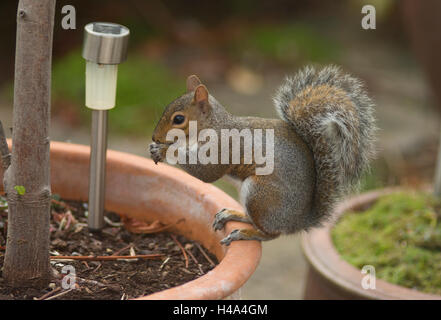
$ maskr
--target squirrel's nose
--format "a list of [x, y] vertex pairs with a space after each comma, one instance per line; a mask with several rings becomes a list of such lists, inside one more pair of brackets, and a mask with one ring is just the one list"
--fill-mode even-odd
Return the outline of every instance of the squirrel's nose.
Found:
[[154, 134], [152, 137], [152, 141], [157, 144], [160, 144], [160, 142], [158, 138], [157, 140]]

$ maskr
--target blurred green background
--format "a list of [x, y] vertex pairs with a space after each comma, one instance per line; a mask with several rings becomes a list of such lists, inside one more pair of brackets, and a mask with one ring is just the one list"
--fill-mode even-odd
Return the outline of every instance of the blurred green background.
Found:
[[[271, 98], [283, 78], [306, 64], [337, 64], [347, 71], [364, 80], [377, 106], [376, 111], [379, 126], [378, 155], [370, 170], [363, 179], [360, 189], [365, 190], [393, 185], [421, 186], [432, 182], [438, 148], [441, 91], [440, 60], [441, 39], [438, 35], [441, 24], [436, 12], [441, 12], [441, 1], [389, 0], [292, 1], [284, 0], [262, 1], [208, 1], [196, 0], [189, 2], [174, 0], [115, 0], [77, 1], [57, 0], [54, 36], [51, 139], [89, 144], [90, 111], [84, 107], [85, 62], [81, 55], [84, 24], [94, 21], [106, 21], [120, 23], [130, 28], [131, 34], [128, 60], [119, 66], [116, 108], [109, 112], [109, 147], [147, 157], [152, 130], [166, 105], [184, 92], [186, 76], [196, 73], [207, 86], [210, 92], [234, 114], [255, 116], [276, 117]], [[269, 254], [252, 280], [247, 283], [244, 296], [248, 298], [300, 298], [305, 269], [296, 238], [276, 240], [270, 244], [273, 255]], [[12, 127], [13, 79], [15, 43], [15, 18], [18, 1], [1, 1], [0, 6], [0, 27], [3, 32], [0, 56], [0, 117], [6, 128]], [[376, 7], [376, 30], [364, 30], [361, 26], [361, 8], [368, 3]], [[64, 30], [61, 26], [61, 8], [68, 3], [76, 8], [76, 30]], [[215, 184], [237, 199], [237, 191], [222, 179]]]
[[[347, 65], [350, 72], [355, 68], [346, 62], [347, 48], [356, 43], [368, 41], [392, 42], [399, 48], [406, 47], [397, 11], [399, 4], [394, 0], [377, 1], [377, 24], [381, 32], [376, 30], [366, 31], [360, 28], [360, 9], [365, 1], [274, 1], [270, 3], [262, 1], [226, 1], [208, 4], [202, 1], [187, 3], [176, 1], [85, 1], [79, 0], [74, 3], [76, 11], [76, 30], [65, 30], [61, 28], [61, 8], [71, 2], [58, 0], [55, 24], [52, 93], [52, 114], [55, 124], [53, 132], [63, 131], [64, 133], [52, 135], [55, 139], [69, 140], [84, 143], [90, 123], [90, 111], [84, 107], [85, 63], [81, 56], [82, 28], [86, 23], [93, 21], [111, 21], [126, 25], [131, 31], [129, 59], [119, 66], [118, 77], [117, 107], [109, 112], [109, 128], [111, 137], [124, 137], [125, 141], [144, 141], [144, 149], [149, 142], [152, 131], [165, 106], [184, 92], [186, 76], [196, 74], [208, 85], [211, 92], [216, 96], [216, 88], [225, 84], [234, 94], [251, 97], [251, 104], [266, 92], [264, 87], [269, 85], [266, 75], [279, 76], [292, 73], [304, 64], [325, 64], [329, 63]], [[0, 105], [12, 106], [14, 38], [16, 1], [0, 4], [2, 8], [0, 15], [4, 30], [8, 30], [6, 40], [11, 43], [1, 52], [0, 66], [5, 70], [0, 76]], [[251, 115], [274, 116], [269, 93], [266, 97], [267, 106], [259, 105], [253, 109], [230, 106], [231, 111]], [[382, 186], [389, 178], [382, 171], [375, 168], [362, 184], [364, 189]], [[217, 184], [230, 194], [236, 196], [235, 189], [222, 182]], [[79, 131], [85, 132], [81, 139], [67, 134]], [[407, 50], [399, 57], [407, 64], [408, 54]], [[133, 152], [140, 153], [140, 148], [134, 148]], [[274, 83], [272, 90], [276, 89], [278, 83]], [[130, 145], [123, 149], [130, 152]]]
[[[186, 76], [197, 73], [213, 94], [234, 114], [275, 117], [271, 97], [284, 76], [292, 73], [305, 64], [337, 64], [364, 80], [378, 106], [380, 130], [379, 154], [370, 172], [362, 179], [361, 190], [367, 190], [388, 185], [405, 184], [418, 185], [430, 182], [433, 173], [437, 141], [438, 120], [436, 93], [436, 79], [423, 74], [425, 63], [418, 62], [418, 50], [411, 50], [415, 45], [414, 37], [420, 39], [421, 32], [415, 36], [415, 19], [409, 12], [419, 12], [420, 20], [430, 20], [413, 0], [353, 1], [231, 1], [209, 3], [202, 1], [187, 3], [175, 0], [84, 1], [78, 0], [73, 4], [76, 10], [76, 30], [64, 30], [61, 26], [61, 8], [71, 1], [58, 0], [55, 25], [52, 89], [52, 139], [88, 144], [90, 111], [84, 107], [85, 77], [85, 63], [81, 53], [84, 24], [93, 21], [110, 21], [120, 23], [130, 28], [131, 35], [128, 61], [119, 66], [117, 100], [115, 108], [109, 112], [109, 146], [148, 157], [147, 146], [156, 123], [166, 105], [184, 92]], [[6, 127], [11, 126], [13, 83], [16, 0], [0, 3], [0, 24], [5, 32], [4, 43], [0, 57], [0, 115]], [[376, 30], [361, 29], [362, 6], [368, 3], [376, 7]], [[237, 198], [236, 189], [220, 180], [217, 185]], [[412, 129], [402, 133], [403, 123], [409, 123]]]

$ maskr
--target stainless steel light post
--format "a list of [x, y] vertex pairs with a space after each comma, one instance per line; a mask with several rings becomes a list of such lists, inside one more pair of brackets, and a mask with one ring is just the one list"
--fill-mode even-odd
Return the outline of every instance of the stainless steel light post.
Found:
[[86, 62], [86, 106], [92, 110], [91, 144], [90, 165], [89, 196], [89, 204], [88, 227], [92, 230], [98, 230], [102, 228], [104, 224], [104, 219], [103, 215], [105, 195], [106, 156], [107, 146], [107, 111], [115, 106], [117, 75], [118, 65], [127, 59], [127, 48], [129, 36], [129, 29], [119, 24], [99, 22], [94, 22], [86, 25], [85, 30], [83, 50], [82, 55]]

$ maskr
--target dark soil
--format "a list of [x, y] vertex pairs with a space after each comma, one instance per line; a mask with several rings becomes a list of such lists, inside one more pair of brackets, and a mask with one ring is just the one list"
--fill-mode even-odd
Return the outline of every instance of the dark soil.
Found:
[[[167, 232], [147, 234], [132, 233], [126, 230], [118, 215], [106, 211], [106, 217], [110, 220], [112, 225], [106, 222], [106, 227], [99, 233], [90, 233], [86, 225], [87, 205], [77, 202], [54, 200], [51, 221], [51, 255], [76, 256], [108, 256], [115, 255], [122, 256], [156, 254], [164, 255], [155, 259], [146, 259], [103, 261], [51, 260], [51, 264], [54, 270], [54, 279], [48, 288], [40, 290], [30, 288], [22, 289], [13, 289], [5, 286], [0, 277], [0, 299], [34, 299], [38, 298], [61, 299], [128, 299], [156, 292], [180, 285], [197, 278], [211, 270], [213, 266], [202, 253], [201, 248], [215, 264], [217, 259], [205, 249], [201, 247], [196, 243], [181, 236], [175, 236]], [[6, 231], [7, 209], [0, 207], [0, 267], [3, 266]], [[62, 272], [62, 268], [69, 265], [75, 268], [76, 275], [74, 288], [69, 291], [62, 288], [63, 277], [70, 272]], [[186, 252], [188, 267], [182, 250]], [[69, 284], [68, 278], [64, 278], [64, 282]], [[192, 254], [197, 262], [193, 261]], [[182, 245], [181, 249], [178, 243]]]

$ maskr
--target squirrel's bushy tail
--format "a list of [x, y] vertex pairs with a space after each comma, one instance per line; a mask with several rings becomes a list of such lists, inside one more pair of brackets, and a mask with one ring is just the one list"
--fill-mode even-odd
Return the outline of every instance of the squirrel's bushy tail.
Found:
[[285, 82], [278, 90], [274, 99], [276, 108], [281, 118], [292, 124], [296, 132], [306, 143], [310, 147], [314, 157], [316, 172], [316, 182], [314, 202], [311, 215], [305, 217], [305, 225], [311, 227], [319, 225], [331, 212], [336, 201], [349, 189], [357, 184], [362, 173], [368, 166], [368, 162], [374, 153], [374, 139], [376, 127], [373, 112], [373, 103], [367, 94], [360, 80], [343, 73], [337, 66], [329, 66], [317, 71], [312, 67], [305, 68], [292, 77], [287, 78]]

